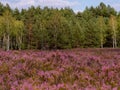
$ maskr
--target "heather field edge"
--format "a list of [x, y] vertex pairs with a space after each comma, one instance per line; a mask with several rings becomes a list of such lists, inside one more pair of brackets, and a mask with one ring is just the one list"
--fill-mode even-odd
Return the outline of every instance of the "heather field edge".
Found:
[[63, 50], [56, 50], [46, 51], [32, 50], [12, 51], [6, 51], [0, 50], [0, 90], [120, 90], [120, 49], [81, 49], [77, 48], [79, 49]]

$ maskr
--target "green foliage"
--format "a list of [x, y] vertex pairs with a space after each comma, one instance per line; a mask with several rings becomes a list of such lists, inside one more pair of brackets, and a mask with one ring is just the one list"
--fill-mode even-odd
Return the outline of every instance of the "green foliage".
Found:
[[17, 42], [21, 42], [22, 44], [22, 41], [20, 41], [21, 39], [22, 34], [24, 26], [22, 21], [19, 21], [17, 20], [13, 17], [12, 16], [10, 12], [11, 11], [6, 10], [3, 14], [4, 15], [0, 17], [0, 32], [1, 30], [0, 35], [2, 40], [3, 39], [1, 43], [1, 46], [6, 46], [4, 48], [5, 50], [9, 50], [11, 46], [11, 50], [14, 46], [12, 41], [14, 37], [15, 39], [15, 41], [19, 49], [20, 49], [19, 46], [20, 48], [20, 44]]
[[107, 47], [111, 47], [113, 44], [113, 47], [120, 47], [120, 24], [119, 26], [120, 20], [120, 14], [117, 15], [117, 12], [112, 7], [108, 5], [108, 6], [103, 3], [101, 3], [96, 7], [91, 6], [90, 8], [86, 7], [86, 9], [82, 12], [78, 12], [76, 15], [72, 9], [68, 8], [55, 9], [46, 7], [42, 8], [40, 6], [36, 7], [32, 6], [27, 9], [22, 9], [20, 12], [20, 10], [16, 8], [17, 9], [12, 10], [8, 4], [4, 6], [4, 5], [0, 3], [0, 47], [8, 50], [11, 49], [62, 49], [74, 48], [95, 47], [102, 47], [100, 48]]
[[100, 16], [99, 18], [98, 16], [97, 24], [98, 28], [99, 32], [98, 30], [99, 34], [98, 36], [100, 41], [101, 47], [102, 49], [104, 44], [105, 44], [107, 34], [106, 36], [106, 28], [107, 30], [106, 26], [107, 27], [105, 23], [105, 21], [103, 17], [104, 16]]
[[111, 32], [113, 43], [113, 48], [116, 48], [117, 46], [117, 32], [118, 34], [117, 27], [117, 21], [115, 16], [111, 15], [109, 22], [109, 24]]

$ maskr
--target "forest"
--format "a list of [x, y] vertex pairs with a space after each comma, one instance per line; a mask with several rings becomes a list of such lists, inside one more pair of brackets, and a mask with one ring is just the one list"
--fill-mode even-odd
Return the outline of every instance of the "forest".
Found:
[[23, 9], [19, 10], [18, 8], [12, 9], [9, 5], [9, 4], [4, 5], [0, 2], [0, 48], [4, 49], [5, 50], [15, 50], [36, 49], [44, 50], [55, 49], [61, 49], [82, 48], [116, 48], [120, 47], [120, 13], [115, 10], [114, 8], [109, 5], [105, 5], [105, 4], [101, 2], [97, 7], [86, 7], [86, 9], [82, 12], [75, 13], [72, 9], [68, 7], [59, 9], [57, 8], [50, 8], [46, 7], [42, 8], [40, 6], [34, 7], [36, 6], [32, 6], [27, 9]]

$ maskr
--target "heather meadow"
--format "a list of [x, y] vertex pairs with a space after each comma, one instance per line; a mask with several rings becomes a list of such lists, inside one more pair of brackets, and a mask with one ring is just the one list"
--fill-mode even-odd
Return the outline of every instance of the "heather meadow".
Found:
[[48, 51], [32, 50], [12, 51], [5, 51], [1, 50], [0, 53], [0, 90], [120, 90], [120, 49], [72, 49], [70, 50], [54, 50]]

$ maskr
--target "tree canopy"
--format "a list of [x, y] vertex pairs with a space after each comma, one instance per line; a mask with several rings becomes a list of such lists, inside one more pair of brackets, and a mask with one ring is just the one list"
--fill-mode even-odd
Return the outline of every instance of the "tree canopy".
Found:
[[39, 6], [36, 7], [32, 6], [27, 9], [24, 9], [20, 10], [16, 8], [15, 9], [11, 9], [11, 8], [8, 4], [4, 5], [0, 2], [0, 48], [7, 50], [20, 49], [18, 50], [25, 49], [61, 49], [76, 48], [95, 47], [93, 48], [113, 47], [113, 48], [120, 47], [120, 13], [119, 13], [113, 8], [109, 5], [108, 6], [103, 3], [101, 3], [96, 7], [91, 6], [90, 8], [86, 7], [86, 9], [82, 12], [74, 13], [73, 9], [67, 8], [55, 9], [46, 7], [42, 8]]

